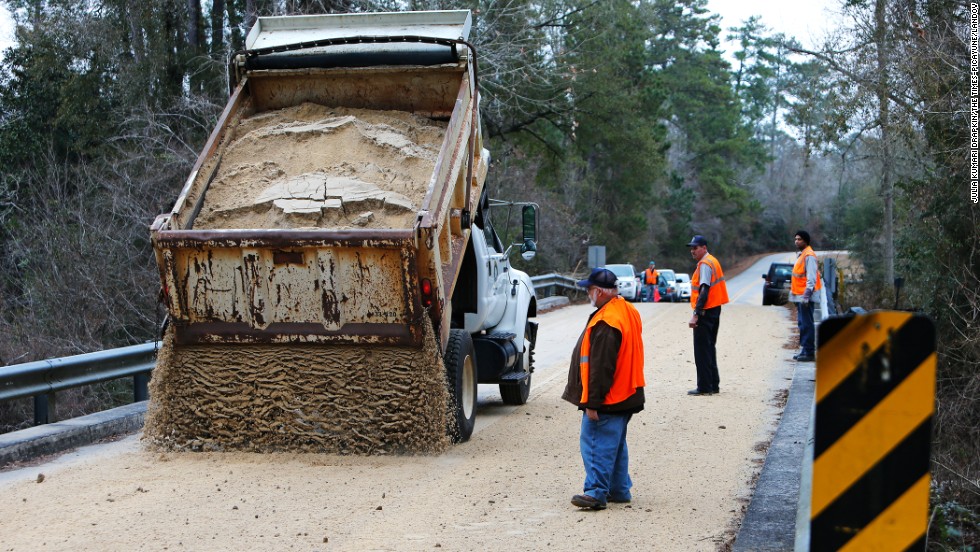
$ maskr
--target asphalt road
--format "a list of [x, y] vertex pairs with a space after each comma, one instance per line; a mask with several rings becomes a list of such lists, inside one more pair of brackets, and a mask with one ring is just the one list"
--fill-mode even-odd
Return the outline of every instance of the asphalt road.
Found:
[[766, 274], [771, 263], [778, 262], [786, 262], [791, 263], [795, 262], [796, 257], [795, 253], [785, 252], [766, 256], [758, 260], [750, 267], [737, 276], [727, 280], [730, 302], [734, 304], [762, 305], [762, 290], [763, 282], [762, 275]]

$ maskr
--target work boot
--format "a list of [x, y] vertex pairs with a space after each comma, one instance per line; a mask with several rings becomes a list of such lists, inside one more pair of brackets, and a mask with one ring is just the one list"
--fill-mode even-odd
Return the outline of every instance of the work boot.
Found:
[[588, 495], [583, 494], [581, 495], [574, 495], [571, 500], [572, 504], [580, 508], [596, 510], [602, 510], [607, 508], [606, 502], [602, 502], [595, 498]]

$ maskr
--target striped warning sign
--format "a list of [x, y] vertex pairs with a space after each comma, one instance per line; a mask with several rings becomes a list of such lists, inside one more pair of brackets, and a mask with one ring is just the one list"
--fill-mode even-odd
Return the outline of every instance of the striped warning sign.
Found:
[[816, 405], [811, 520], [811, 550], [924, 550], [928, 515], [929, 484], [929, 452], [934, 404], [936, 359], [934, 326], [929, 319], [906, 312], [883, 312], [829, 319], [819, 325], [815, 391]]

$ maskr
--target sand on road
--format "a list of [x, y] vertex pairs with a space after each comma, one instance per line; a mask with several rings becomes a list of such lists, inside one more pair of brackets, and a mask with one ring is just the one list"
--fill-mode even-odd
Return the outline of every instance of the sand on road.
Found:
[[723, 308], [718, 346], [722, 393], [705, 397], [687, 396], [695, 377], [690, 330], [686, 326], [691, 307], [684, 304], [637, 304], [644, 321], [648, 407], [634, 417], [628, 429], [634, 502], [597, 512], [577, 510], [568, 500], [582, 488], [583, 469], [577, 443], [581, 413], [560, 399], [572, 347], [591, 309], [586, 305], [566, 307], [537, 317], [541, 325], [531, 401], [525, 405], [482, 404], [478, 414], [483, 422], [470, 441], [433, 456], [345, 456], [318, 454], [162, 453], [148, 450], [135, 435], [118, 442], [79, 449], [53, 462], [0, 473], [0, 550], [354, 550], [639, 550], [688, 551], [725, 549], [735, 535], [794, 373], [789, 348], [794, 321], [785, 308], [732, 305]]

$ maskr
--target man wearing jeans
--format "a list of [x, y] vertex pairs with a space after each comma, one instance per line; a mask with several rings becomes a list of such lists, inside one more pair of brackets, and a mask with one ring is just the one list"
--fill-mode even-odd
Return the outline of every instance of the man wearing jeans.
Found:
[[815, 361], [814, 303], [820, 301], [820, 294], [822, 290], [822, 282], [817, 267], [817, 258], [810, 244], [810, 236], [807, 231], [799, 230], [796, 234], [794, 240], [796, 247], [800, 251], [791, 276], [791, 285], [789, 301], [797, 304], [798, 325], [801, 347], [801, 351], [793, 357], [796, 361], [807, 362]]
[[626, 503], [631, 501], [632, 482], [628, 470], [627, 426], [633, 414], [643, 410], [644, 390], [642, 327], [638, 310], [618, 295], [616, 275], [607, 269], [597, 268], [592, 271], [588, 279], [580, 281], [578, 285], [587, 289], [590, 301], [596, 309], [590, 316], [588, 322], [573, 351], [567, 384], [562, 397], [583, 411], [580, 438], [580, 448], [585, 470], [583, 493], [574, 495], [570, 501], [577, 507], [595, 510], [606, 509], [607, 502]]

